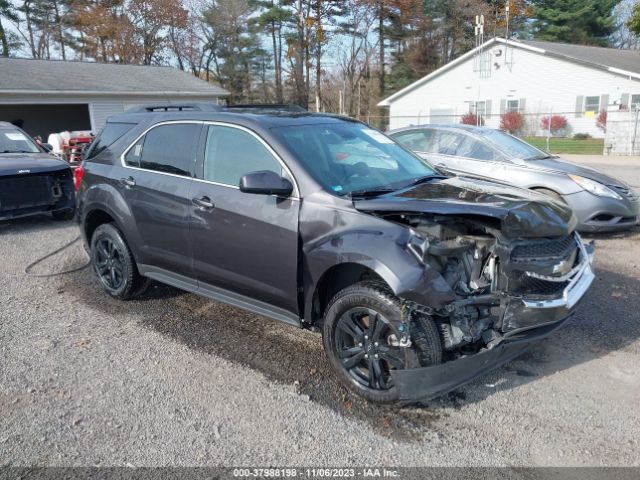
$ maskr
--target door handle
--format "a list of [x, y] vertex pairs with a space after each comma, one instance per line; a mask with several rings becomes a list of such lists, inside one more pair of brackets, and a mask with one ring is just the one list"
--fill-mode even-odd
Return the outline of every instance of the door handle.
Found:
[[135, 180], [133, 177], [129, 176], [130, 177], [120, 179], [120, 183], [127, 188], [130, 188], [135, 186], [136, 184]]
[[209, 197], [205, 196], [198, 198], [193, 198], [192, 200], [193, 204], [197, 206], [200, 210], [210, 210], [214, 208], [215, 208], [215, 204], [213, 203]]

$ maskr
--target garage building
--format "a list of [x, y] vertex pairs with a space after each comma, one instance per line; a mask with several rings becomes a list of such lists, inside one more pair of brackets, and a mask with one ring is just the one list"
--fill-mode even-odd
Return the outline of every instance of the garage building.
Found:
[[0, 121], [19, 122], [30, 135], [39, 135], [45, 139], [52, 132], [83, 130], [99, 131], [109, 116], [121, 113], [130, 108], [144, 104], [188, 103], [197, 102], [219, 102], [228, 95], [228, 91], [197, 78], [190, 74], [171, 67], [125, 65], [67, 61], [0, 58]]

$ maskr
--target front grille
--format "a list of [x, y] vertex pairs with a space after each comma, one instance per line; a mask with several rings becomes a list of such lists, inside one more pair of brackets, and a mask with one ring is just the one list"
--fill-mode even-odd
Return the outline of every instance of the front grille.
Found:
[[52, 195], [52, 185], [53, 179], [47, 175], [32, 175], [26, 176], [4, 178], [0, 179], [0, 211], [5, 211], [42, 206], [52, 204], [55, 200]]
[[552, 296], [557, 296], [563, 293], [563, 292], [570, 282], [551, 282], [526, 276], [523, 276], [517, 290], [517, 294], [529, 295]]
[[562, 238], [540, 240], [536, 241], [532, 240], [524, 244], [518, 245], [512, 250], [511, 259], [516, 262], [523, 262], [539, 260], [554, 260], [552, 259], [564, 260], [571, 256], [577, 248], [576, 239], [572, 236], [560, 237]]

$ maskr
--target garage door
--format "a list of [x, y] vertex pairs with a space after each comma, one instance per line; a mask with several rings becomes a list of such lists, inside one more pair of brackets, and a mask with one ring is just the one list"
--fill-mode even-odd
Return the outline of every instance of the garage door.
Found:
[[113, 102], [106, 102], [104, 103], [94, 103], [90, 104], [91, 116], [92, 130], [97, 133], [104, 125], [108, 117], [124, 113], [124, 107], [123, 103]]
[[0, 105], [0, 121], [6, 121], [21, 125], [26, 132], [33, 136], [39, 136], [46, 141], [50, 133], [65, 131], [90, 130], [91, 126], [88, 104], [11, 104], [9, 105]]

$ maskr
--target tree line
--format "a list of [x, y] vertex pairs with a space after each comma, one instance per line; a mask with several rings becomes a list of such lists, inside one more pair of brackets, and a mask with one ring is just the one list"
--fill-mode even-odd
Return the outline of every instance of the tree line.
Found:
[[230, 102], [262, 102], [293, 103], [321, 111], [337, 111], [351, 115], [369, 118], [378, 114], [375, 106], [380, 99], [440, 67], [473, 48], [476, 40], [476, 20], [483, 15], [485, 37], [502, 36], [626, 48], [638, 46], [637, 37], [640, 33], [640, 1], [630, 0], [115, 0], [0, 0], [0, 54], [27, 56], [40, 59], [69, 59], [147, 65], [172, 65], [208, 81], [216, 82], [230, 91]]

